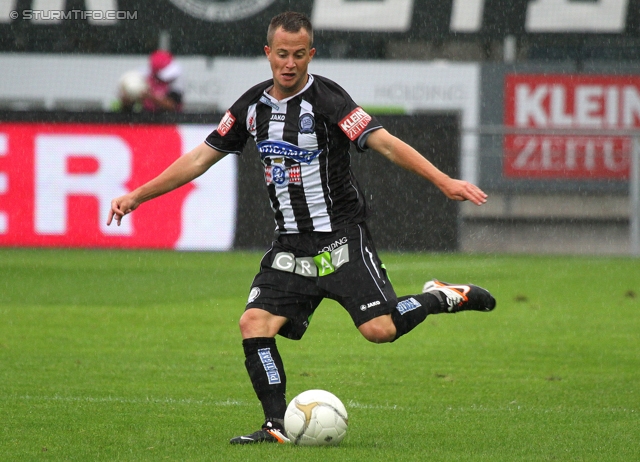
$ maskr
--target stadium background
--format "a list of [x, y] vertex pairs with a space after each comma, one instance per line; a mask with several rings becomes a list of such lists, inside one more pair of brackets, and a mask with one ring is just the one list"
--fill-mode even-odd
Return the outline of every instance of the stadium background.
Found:
[[[492, 198], [483, 208], [444, 202], [434, 190], [368, 153], [353, 159], [373, 208], [372, 227], [383, 249], [620, 254], [637, 253], [637, 197], [630, 186], [632, 143], [640, 121], [639, 36], [640, 0], [581, 2], [565, 0], [510, 1], [502, 0], [388, 0], [382, 1], [310, 0], [163, 1], [89, 0], [85, 1], [3, 0], [0, 9], [0, 245], [204, 249], [261, 248], [269, 238], [270, 216], [257, 164], [251, 161], [250, 148], [240, 159], [230, 159], [184, 190], [144, 206], [120, 230], [103, 226], [109, 198], [155, 173], [213, 128], [224, 111], [248, 86], [270, 75], [262, 54], [265, 27], [270, 17], [286, 8], [304, 11], [314, 20], [318, 53], [310, 71], [336, 79], [370, 112], [450, 173], [478, 183]], [[188, 82], [184, 114], [176, 116], [135, 116], [132, 120], [109, 112], [119, 74], [144, 64], [147, 54], [159, 46], [168, 47], [183, 64]], [[49, 19], [52, 11], [125, 11], [124, 19], [108, 20], [86, 18]], [[398, 239], [388, 239], [391, 229]]]

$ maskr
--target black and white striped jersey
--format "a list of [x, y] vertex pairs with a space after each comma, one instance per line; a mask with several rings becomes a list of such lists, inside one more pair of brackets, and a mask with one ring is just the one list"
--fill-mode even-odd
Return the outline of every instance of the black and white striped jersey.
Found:
[[297, 95], [278, 101], [266, 93], [273, 85], [272, 79], [256, 85], [239, 98], [225, 114], [217, 128], [205, 140], [208, 145], [222, 152], [241, 154], [249, 136], [254, 137], [264, 169], [264, 176], [275, 217], [277, 232], [287, 234], [315, 231], [328, 232], [365, 220], [366, 209], [363, 195], [352, 173], [349, 150], [351, 142], [360, 151], [364, 151], [367, 134], [382, 127], [377, 120], [361, 109], [337, 83], [323, 77], [310, 75], [307, 84]]

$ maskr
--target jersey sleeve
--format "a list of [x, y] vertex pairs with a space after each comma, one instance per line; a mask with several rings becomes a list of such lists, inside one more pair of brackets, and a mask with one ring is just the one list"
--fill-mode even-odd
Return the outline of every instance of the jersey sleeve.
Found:
[[332, 122], [336, 123], [342, 133], [344, 133], [360, 152], [366, 150], [366, 141], [370, 133], [383, 127], [376, 118], [370, 115], [354, 102], [350, 95], [340, 86], [336, 83], [326, 78], [321, 78], [331, 96], [327, 99], [330, 101], [329, 111], [331, 114]]
[[370, 133], [378, 129], [382, 128], [382, 125], [372, 116], [367, 113], [359, 106], [355, 106], [353, 109], [338, 121], [338, 125], [340, 129], [355, 145], [359, 151], [364, 151], [366, 148], [366, 141]]
[[246, 116], [246, 111], [238, 110], [238, 104], [234, 104], [224, 115], [218, 124], [217, 128], [212, 131], [205, 140], [206, 144], [215, 149], [222, 152], [229, 153], [240, 154], [244, 148], [248, 138], [249, 134], [246, 128], [245, 120]]

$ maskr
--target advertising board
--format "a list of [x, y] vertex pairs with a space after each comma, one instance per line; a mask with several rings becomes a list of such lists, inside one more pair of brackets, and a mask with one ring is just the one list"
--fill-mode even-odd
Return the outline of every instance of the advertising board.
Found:
[[510, 74], [505, 77], [504, 96], [504, 126], [522, 129], [535, 129], [530, 132], [505, 134], [504, 142], [503, 174], [508, 178], [627, 179], [629, 175], [631, 144], [630, 136], [616, 135], [614, 130], [628, 130], [640, 128], [640, 77], [628, 75], [538, 74]]
[[182, 125], [58, 123], [9, 122], [0, 124], [0, 246], [38, 246], [109, 247], [199, 250], [229, 250], [233, 245], [236, 214], [236, 156], [226, 156], [216, 167], [186, 186], [143, 205], [134, 213], [124, 218], [121, 226], [105, 225], [111, 200], [155, 176], [181, 155], [202, 142], [214, 127], [203, 125]]

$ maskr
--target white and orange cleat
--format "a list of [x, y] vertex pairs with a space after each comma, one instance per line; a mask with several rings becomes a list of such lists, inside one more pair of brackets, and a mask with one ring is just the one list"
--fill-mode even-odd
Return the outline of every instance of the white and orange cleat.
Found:
[[230, 440], [230, 444], [244, 444], [267, 443], [275, 443], [284, 444], [290, 442], [289, 438], [287, 438], [282, 430], [272, 427], [263, 426], [263, 428], [249, 435], [235, 437]]
[[429, 293], [435, 295], [440, 302], [443, 310], [452, 313], [469, 310], [485, 312], [492, 311], [496, 305], [496, 300], [487, 290], [477, 286], [469, 284], [451, 284], [436, 280], [432, 280], [425, 283], [423, 287], [423, 293]]

